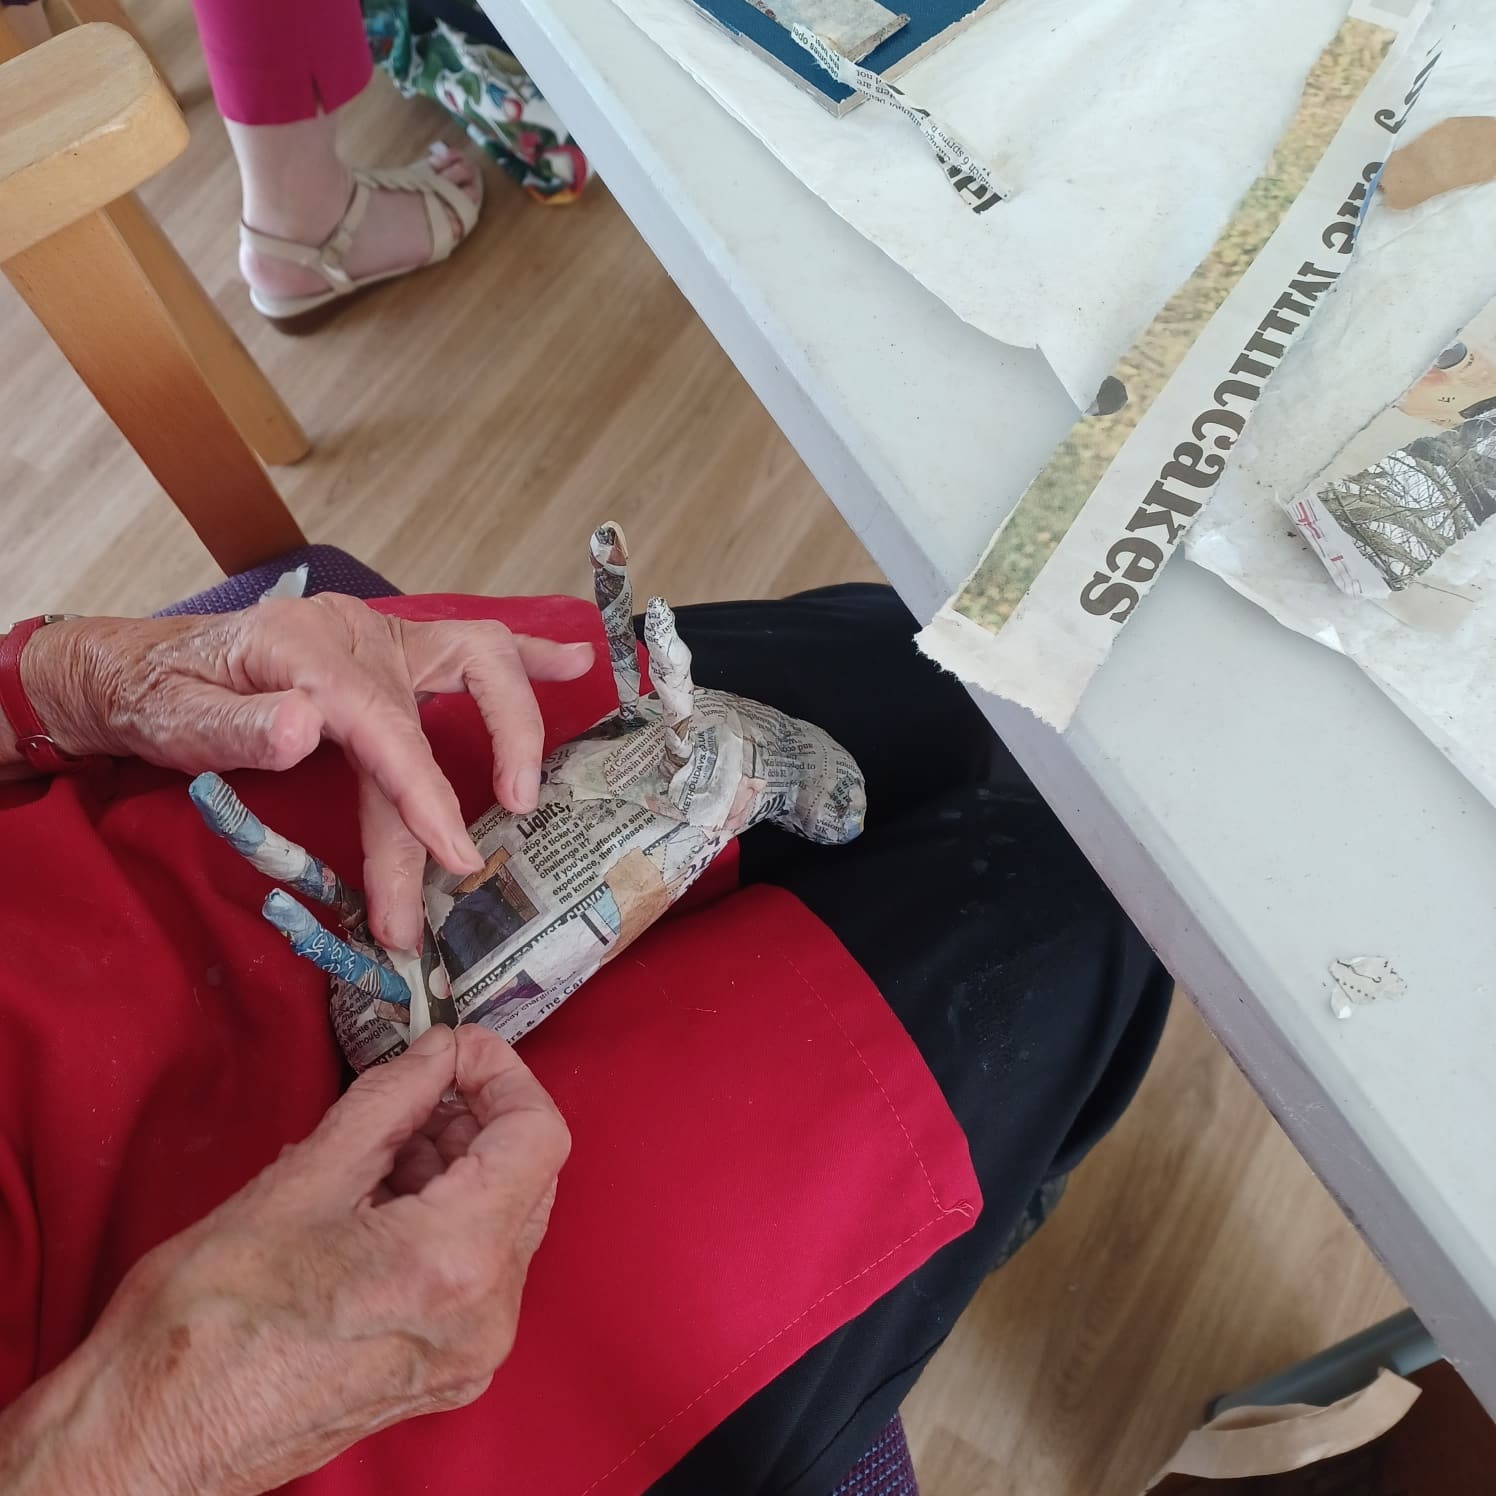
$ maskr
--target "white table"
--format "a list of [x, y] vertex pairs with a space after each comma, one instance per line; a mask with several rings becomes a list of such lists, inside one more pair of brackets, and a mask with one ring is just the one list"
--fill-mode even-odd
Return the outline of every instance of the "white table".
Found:
[[[1280, 627], [1208, 574], [1178, 557], [1119, 642], [1063, 739], [1011, 705], [983, 697], [988, 716], [1304, 1154], [1390, 1268], [1429, 1329], [1494, 1414], [1496, 1406], [1496, 814], [1350, 663]], [[913, 611], [927, 619], [967, 573], [998, 523], [1075, 415], [1043, 360], [977, 334], [835, 216], [606, 0], [482, 0], [507, 40], [571, 128], [617, 199]], [[1328, 962], [1361, 954], [1390, 955], [1410, 982], [1410, 996], [1337, 1022], [1328, 1010]], [[980, 447], [957, 433], [987, 433]]]

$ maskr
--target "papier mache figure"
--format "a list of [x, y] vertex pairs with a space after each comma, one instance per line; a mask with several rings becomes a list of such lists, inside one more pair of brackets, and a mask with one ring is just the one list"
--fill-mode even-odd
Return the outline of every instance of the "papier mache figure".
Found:
[[842, 844], [860, 834], [865, 807], [864, 780], [853, 758], [823, 730], [753, 700], [692, 685], [691, 657], [665, 601], [654, 597], [646, 609], [645, 634], [652, 691], [642, 695], [624, 535], [610, 522], [593, 532], [592, 571], [620, 705], [579, 737], [553, 750], [543, 761], [538, 806], [526, 815], [494, 806], [468, 828], [486, 861], [481, 871], [461, 880], [429, 860], [424, 878], [425, 936], [418, 956], [387, 952], [370, 938], [363, 899], [316, 857], [265, 827], [218, 775], [203, 774], [189, 791], [206, 823], [261, 871], [325, 906], [338, 921], [334, 931], [281, 889], [268, 894], [263, 915], [332, 980], [331, 1013], [339, 1043], [357, 1071], [392, 1057], [434, 1022], [481, 1022], [511, 1042], [541, 1021], [670, 907], [733, 837], [765, 820], [822, 844]]

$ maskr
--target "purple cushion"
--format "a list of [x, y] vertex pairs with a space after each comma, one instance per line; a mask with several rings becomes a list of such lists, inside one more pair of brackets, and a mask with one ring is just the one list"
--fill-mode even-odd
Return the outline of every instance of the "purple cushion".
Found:
[[901, 1418], [896, 1414], [851, 1471], [834, 1488], [830, 1496], [919, 1496], [918, 1487]]
[[155, 616], [224, 613], [252, 605], [286, 573], [306, 563], [308, 575], [304, 596], [333, 592], [357, 598], [398, 597], [401, 591], [362, 563], [336, 547], [324, 545], [305, 546], [235, 576], [184, 601], [162, 608]]

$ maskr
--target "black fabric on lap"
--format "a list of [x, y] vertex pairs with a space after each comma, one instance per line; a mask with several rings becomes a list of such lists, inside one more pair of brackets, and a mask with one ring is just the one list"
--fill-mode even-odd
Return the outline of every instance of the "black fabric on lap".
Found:
[[867, 776], [869, 807], [865, 835], [845, 848], [819, 848], [769, 826], [742, 838], [742, 877], [789, 889], [826, 923], [872, 978], [912, 1037], [966, 1131], [985, 1204], [976, 1226], [855, 1320], [813, 1349], [719, 1426], [652, 1490], [653, 1496], [825, 1496], [867, 1450], [993, 1265], [1041, 1184], [1073, 1168], [1129, 1103], [1156, 1049], [1173, 983], [958, 683], [918, 655], [912, 641], [916, 623], [889, 589], [856, 584], [782, 600], [679, 608], [679, 633], [693, 651], [696, 683], [740, 692], [819, 723], [854, 753]]

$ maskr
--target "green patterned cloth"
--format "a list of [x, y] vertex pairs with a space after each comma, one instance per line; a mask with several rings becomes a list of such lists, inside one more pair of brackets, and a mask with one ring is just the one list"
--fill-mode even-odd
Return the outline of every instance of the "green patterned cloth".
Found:
[[467, 35], [439, 18], [428, 29], [413, 27], [408, 0], [363, 0], [365, 28], [376, 64], [390, 76], [405, 97], [424, 96], [437, 102], [465, 127], [467, 134], [537, 200], [550, 203], [574, 202], [590, 175], [587, 161], [560, 120], [515, 58], [502, 48]]

